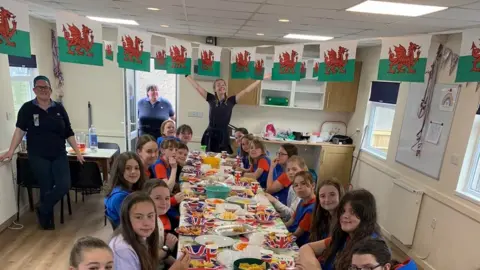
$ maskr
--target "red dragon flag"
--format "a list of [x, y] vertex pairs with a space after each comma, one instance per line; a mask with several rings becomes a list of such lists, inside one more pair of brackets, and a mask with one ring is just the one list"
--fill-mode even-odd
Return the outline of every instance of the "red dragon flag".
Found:
[[117, 60], [119, 67], [129, 69], [150, 72], [151, 43], [151, 34], [150, 34], [121, 27], [118, 27], [117, 46]]
[[28, 5], [17, 1], [3, 0], [0, 3], [0, 53], [17, 56], [31, 58], [30, 37]]
[[266, 61], [266, 55], [262, 54], [255, 54], [255, 59], [253, 67], [253, 72], [251, 78], [255, 80], [263, 80], [265, 71]]
[[318, 78], [320, 62], [320, 59], [314, 59], [313, 61], [312, 74], [312, 78]]
[[62, 62], [66, 62], [90, 65], [103, 66], [103, 48], [102, 27], [101, 23], [88, 19], [88, 18], [64, 11], [56, 13], [56, 25], [58, 44], [59, 60]]
[[480, 82], [480, 29], [479, 28], [475, 29], [468, 29], [463, 31], [462, 36], [462, 40], [460, 52], [458, 60], [458, 64], [456, 76], [456, 82]]
[[382, 45], [379, 64], [378, 76], [378, 80], [413, 82], [424, 82], [428, 54], [431, 42], [431, 35], [422, 35], [418, 36], [385, 38], [382, 39]]
[[237, 47], [231, 49], [231, 66], [230, 64], [231, 72], [231, 79], [248, 79], [252, 77], [254, 72], [254, 68], [256, 53], [256, 47]]
[[187, 75], [191, 74], [192, 50], [191, 43], [187, 41], [180, 40], [172, 38], [166, 38], [167, 56], [167, 73], [174, 74], [178, 74]]
[[114, 61], [114, 52], [116, 48], [116, 43], [111, 41], [104, 41], [104, 51], [105, 59], [109, 60], [110, 61]]
[[154, 46], [156, 45], [152, 46], [152, 55], [154, 59], [154, 66], [155, 70], [166, 70], [167, 68], [167, 57], [166, 48], [162, 46]]
[[275, 46], [274, 49], [275, 53], [274, 53], [272, 73], [272, 80], [278, 80], [299, 81], [301, 77], [302, 57], [304, 44], [292, 44], [290, 45], [285, 45]]
[[346, 82], [350, 82], [354, 80], [356, 51], [357, 47], [357, 41], [341, 41], [337, 42], [326, 42], [320, 44], [320, 63], [318, 77], [318, 81]]
[[198, 65], [197, 74], [199, 75], [216, 77], [220, 77], [220, 69], [221, 55], [222, 47], [213, 46], [201, 44], [200, 43], [198, 51]]

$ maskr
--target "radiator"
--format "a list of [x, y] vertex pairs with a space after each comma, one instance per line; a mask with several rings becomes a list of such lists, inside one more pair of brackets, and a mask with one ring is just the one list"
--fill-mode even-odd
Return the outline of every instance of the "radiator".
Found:
[[391, 193], [389, 197], [389, 203], [386, 226], [386, 230], [394, 237], [406, 246], [412, 246], [416, 227], [423, 195], [424, 192], [411, 186], [403, 181], [396, 179], [394, 179]]

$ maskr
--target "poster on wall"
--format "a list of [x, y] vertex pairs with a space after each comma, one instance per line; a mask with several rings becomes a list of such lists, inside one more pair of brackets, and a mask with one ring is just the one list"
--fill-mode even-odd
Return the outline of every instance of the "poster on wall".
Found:
[[254, 68], [256, 56], [256, 47], [237, 47], [231, 49], [231, 79], [247, 79], [252, 78], [254, 72]]
[[379, 66], [378, 73], [378, 80], [414, 82], [424, 82], [425, 78], [426, 64], [431, 41], [431, 35], [424, 35], [420, 36], [401, 37], [387, 38], [383, 38], [382, 43]]
[[320, 44], [320, 63], [318, 75], [318, 81], [324, 81], [349, 82], [354, 81], [356, 50], [358, 41], [341, 41], [339, 42], [328, 42]]
[[197, 73], [198, 75], [216, 77], [220, 77], [220, 73], [221, 67], [220, 68], [221, 55], [222, 47], [212, 46], [210, 45], [200, 44], [198, 50], [198, 68]]
[[149, 72], [150, 71], [151, 41], [151, 34], [150, 34], [121, 27], [118, 28], [117, 47], [117, 60], [119, 67], [124, 68]]
[[154, 66], [155, 70], [166, 70], [167, 68], [167, 59], [166, 48], [162, 46], [152, 46], [152, 54], [154, 58]]
[[480, 82], [480, 29], [478, 28], [476, 29], [468, 29], [463, 31], [462, 36], [462, 40], [458, 63], [456, 78], [456, 82]]
[[301, 71], [303, 50], [304, 46], [303, 44], [292, 44], [288, 45], [282, 45], [274, 47], [274, 53], [272, 73], [272, 80], [280, 80], [295, 81], [299, 81], [301, 77]]
[[191, 67], [192, 51], [191, 42], [186, 41], [172, 38], [166, 38], [167, 56], [167, 73], [174, 74], [179, 74], [186, 75], [191, 74]]
[[115, 42], [109, 41], [104, 41], [104, 51], [105, 59], [109, 60], [110, 61], [114, 61], [114, 51], [116, 46]]
[[0, 53], [22, 57], [31, 57], [30, 39], [29, 16], [29, 12], [28, 5], [17, 1], [3, 0], [0, 3], [0, 14], [3, 27], [0, 33]]
[[440, 99], [439, 109], [442, 111], [447, 111], [452, 112], [454, 109], [457, 97], [457, 93], [458, 89], [456, 88], [444, 88], [443, 90], [442, 88], [442, 93]]
[[61, 11], [56, 13], [56, 30], [57, 34], [59, 59], [61, 62], [65, 62], [88, 65], [103, 66], [103, 46], [102, 27], [101, 23], [96, 22], [85, 17], [76, 15], [76, 14]]

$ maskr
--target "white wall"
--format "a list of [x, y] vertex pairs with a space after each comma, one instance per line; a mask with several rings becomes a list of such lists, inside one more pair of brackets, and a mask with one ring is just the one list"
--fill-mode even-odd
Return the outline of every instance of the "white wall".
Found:
[[[379, 215], [379, 222], [382, 226], [386, 223], [389, 200], [389, 196], [394, 179], [403, 179], [415, 186], [424, 190], [425, 194], [421, 207], [413, 245], [410, 250], [405, 247], [401, 247], [411, 255], [427, 269], [447, 270], [456, 269], [472, 270], [480, 267], [478, 260], [478, 239], [480, 239], [480, 206], [456, 196], [454, 192], [456, 188], [461, 168], [462, 157], [458, 166], [450, 163], [452, 155], [464, 156], [480, 94], [475, 92], [475, 83], [462, 88], [458, 101], [442, 168], [439, 180], [428, 177], [400, 164], [395, 162], [395, 158], [408, 90], [408, 83], [401, 83], [388, 153], [386, 160], [381, 160], [365, 152], [361, 154], [353, 179], [354, 186], [366, 188], [376, 196]], [[349, 132], [353, 132], [357, 128], [363, 130], [366, 108], [368, 101], [371, 81], [376, 80], [380, 47], [358, 49], [357, 56], [363, 62], [363, 66], [358, 95], [356, 111], [350, 118], [348, 128]], [[460, 51], [461, 34], [445, 36], [435, 36], [432, 42], [429, 55], [429, 65], [433, 59], [440, 41], [457, 53]], [[453, 83], [456, 72], [449, 76], [446, 68], [440, 71], [438, 81], [442, 83]], [[437, 219], [435, 230], [431, 229], [432, 218]], [[359, 144], [359, 136], [355, 144]]]

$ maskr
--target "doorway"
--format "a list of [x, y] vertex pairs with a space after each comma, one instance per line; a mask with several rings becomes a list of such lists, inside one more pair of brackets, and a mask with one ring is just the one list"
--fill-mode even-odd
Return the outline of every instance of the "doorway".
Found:
[[125, 91], [125, 109], [126, 113], [125, 118], [127, 119], [125, 133], [126, 131], [126, 143], [128, 151], [135, 151], [137, 139], [138, 139], [138, 114], [137, 105], [138, 101], [147, 97], [146, 89], [148, 85], [156, 85], [159, 91], [159, 97], [165, 98], [171, 103], [176, 115], [177, 115], [177, 91], [178, 86], [177, 81], [177, 75], [173, 74], [167, 74], [165, 70], [154, 70], [154, 61], [153, 57], [150, 61], [150, 72], [137, 71], [125, 69], [125, 83], [124, 87]]

